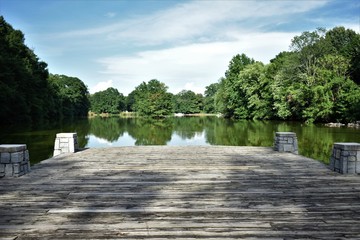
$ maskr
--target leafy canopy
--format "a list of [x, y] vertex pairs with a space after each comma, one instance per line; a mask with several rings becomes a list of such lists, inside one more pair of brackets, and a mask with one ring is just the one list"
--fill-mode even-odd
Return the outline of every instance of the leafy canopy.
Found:
[[124, 110], [125, 110], [125, 98], [122, 93], [119, 93], [118, 89], [112, 88], [111, 88], [106, 89], [106, 90], [94, 93], [95, 94], [90, 95], [91, 111], [95, 112], [96, 113], [105, 113], [116, 114]]

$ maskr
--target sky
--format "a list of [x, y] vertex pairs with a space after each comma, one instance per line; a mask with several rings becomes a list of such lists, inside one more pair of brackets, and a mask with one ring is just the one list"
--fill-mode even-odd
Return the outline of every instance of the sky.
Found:
[[82, 0], [0, 0], [0, 13], [8, 23], [25, 34], [25, 43], [40, 59], [48, 64], [49, 73], [61, 74], [81, 79], [88, 87], [90, 93], [104, 90], [110, 87], [116, 88], [126, 96], [143, 82], [147, 82], [152, 79], [158, 79], [169, 87], [168, 91], [175, 94], [183, 90], [191, 90], [197, 93], [204, 93], [205, 87], [218, 81], [224, 75], [233, 56], [244, 53], [249, 57], [266, 64], [280, 52], [289, 50], [291, 39], [305, 31], [312, 31], [321, 26], [329, 30], [337, 26], [343, 26], [360, 33], [360, 0], [352, 0], [233, 0]]

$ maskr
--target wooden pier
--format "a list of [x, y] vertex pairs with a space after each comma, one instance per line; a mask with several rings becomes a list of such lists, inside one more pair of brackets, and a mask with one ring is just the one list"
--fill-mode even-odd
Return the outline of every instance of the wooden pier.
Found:
[[33, 166], [30, 173], [19, 178], [0, 178], [0, 239], [184, 239], [354, 239], [360, 239], [360, 175], [342, 175], [328, 170], [326, 166], [315, 160], [289, 153], [277, 153], [270, 148], [254, 147], [193, 146], [188, 147], [149, 146], [147, 147], [126, 147], [95, 149], [88, 149], [72, 154], [63, 154]]

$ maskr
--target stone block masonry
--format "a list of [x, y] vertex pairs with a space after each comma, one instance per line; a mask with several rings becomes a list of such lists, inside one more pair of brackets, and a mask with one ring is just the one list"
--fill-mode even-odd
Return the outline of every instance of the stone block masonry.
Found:
[[358, 143], [354, 143], [348, 142], [350, 143], [334, 143], [332, 151], [332, 154], [330, 158], [330, 169], [336, 172], [338, 172], [344, 174], [360, 174], [360, 144]]
[[0, 144], [0, 177], [18, 177], [24, 175], [30, 171], [30, 166], [29, 153], [26, 144]]
[[275, 137], [274, 150], [280, 152], [288, 152], [296, 154], [298, 154], [298, 143], [296, 133], [292, 132], [276, 132]]
[[63, 153], [74, 153], [78, 148], [77, 133], [58, 133], [56, 136], [55, 142], [54, 145], [54, 151], [53, 155], [56, 156]]

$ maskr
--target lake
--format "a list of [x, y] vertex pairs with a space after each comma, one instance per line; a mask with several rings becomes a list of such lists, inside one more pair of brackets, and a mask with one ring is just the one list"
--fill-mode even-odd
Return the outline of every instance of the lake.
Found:
[[79, 145], [82, 148], [126, 146], [147, 145], [172, 145], [176, 146], [199, 145], [222, 145], [245, 146], [272, 146], [275, 132], [280, 131], [291, 131], [297, 134], [299, 145], [299, 154], [328, 163], [334, 142], [360, 142], [360, 129], [349, 128], [345, 127], [339, 128], [333, 128], [327, 127], [322, 124], [307, 125], [299, 122], [264, 121], [253, 121], [243, 120], [237, 121], [215, 117], [177, 117], [160, 120], [149, 120], [138, 118], [124, 118], [112, 117], [106, 118], [97, 117], [72, 121], [66, 121], [33, 127], [16, 126], [8, 127], [0, 126], [0, 144], [7, 144], [26, 143], [29, 150], [31, 163], [33, 164], [52, 156], [56, 133], [65, 132], [77, 132]]

